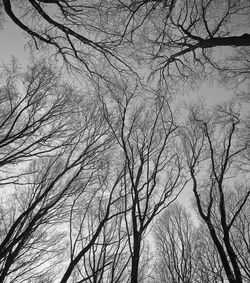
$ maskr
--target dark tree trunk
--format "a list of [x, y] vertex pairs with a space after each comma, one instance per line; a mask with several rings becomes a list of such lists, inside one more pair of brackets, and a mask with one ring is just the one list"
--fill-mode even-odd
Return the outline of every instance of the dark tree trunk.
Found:
[[131, 278], [131, 283], [138, 283], [139, 266], [140, 254], [141, 241], [141, 237], [140, 233], [136, 231], [135, 233], [134, 231], [134, 237], [133, 235], [134, 243], [134, 249], [132, 257], [132, 261]]
[[218, 46], [250, 46], [250, 34], [244, 34], [240, 36], [225, 37], [217, 38], [212, 38], [203, 40], [198, 43], [197, 46], [201, 48], [210, 48]]

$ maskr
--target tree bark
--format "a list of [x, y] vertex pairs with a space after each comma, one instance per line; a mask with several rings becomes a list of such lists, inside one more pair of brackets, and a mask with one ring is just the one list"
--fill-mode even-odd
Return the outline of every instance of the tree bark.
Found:
[[204, 48], [210, 48], [218, 46], [237, 46], [235, 47], [244, 46], [250, 46], [250, 34], [244, 34], [240, 36], [225, 37], [217, 38], [213, 38], [207, 39], [200, 41], [197, 45], [197, 47]]
[[134, 243], [134, 249], [132, 257], [132, 261], [131, 278], [131, 283], [138, 283], [139, 264], [140, 256], [141, 237], [141, 236], [139, 232], [134, 232], [134, 237], [133, 235]]

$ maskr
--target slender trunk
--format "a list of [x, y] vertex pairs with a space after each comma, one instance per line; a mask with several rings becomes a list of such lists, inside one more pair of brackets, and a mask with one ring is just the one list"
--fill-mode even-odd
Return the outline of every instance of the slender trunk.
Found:
[[228, 279], [230, 283], [236, 283], [237, 281], [235, 278], [230, 266], [229, 262], [223, 247], [220, 242], [217, 236], [214, 228], [210, 223], [206, 221], [206, 225], [207, 224], [213, 241], [218, 251], [219, 255], [221, 259], [222, 264]]
[[[218, 185], [218, 187], [220, 195], [220, 205], [221, 223], [223, 231], [223, 241], [225, 245], [226, 250], [230, 260], [231, 265], [233, 269], [235, 281], [233, 279], [233, 282], [242, 283], [242, 277], [240, 269], [237, 261], [237, 257], [230, 243], [229, 226], [228, 228], [227, 222], [227, 218], [226, 211], [224, 194], [222, 184], [222, 178]], [[230, 278], [228, 278], [229, 280], [230, 282]]]
[[109, 208], [108, 211], [105, 217], [101, 222], [96, 230], [96, 231], [89, 243], [81, 250], [78, 254], [69, 264], [60, 282], [61, 283], [67, 283], [74, 269], [82, 258], [90, 249], [94, 244], [104, 225], [108, 218], [109, 212]]
[[136, 231], [135, 233], [134, 231], [133, 240], [134, 240], [133, 247], [132, 263], [131, 274], [131, 283], [138, 283], [139, 267], [140, 253], [141, 241], [141, 237], [140, 233]]
[[[197, 190], [197, 183], [194, 172], [193, 168], [192, 167], [190, 171], [193, 182], [193, 190], [195, 197], [199, 213], [202, 218], [205, 222], [210, 232], [210, 234], [218, 252], [225, 272], [228, 280], [231, 283], [242, 283], [242, 281], [238, 282], [234, 275], [227, 257], [226, 251], [228, 251], [227, 249], [225, 252], [224, 248], [219, 240], [214, 227], [211, 221], [209, 211], [207, 215], [204, 213], [201, 202], [200, 197]], [[212, 206], [212, 201], [211, 204]]]
[[236, 277], [235, 281], [231, 281], [233, 282], [242, 283], [242, 277], [240, 269], [237, 261], [237, 257], [230, 243], [230, 241], [228, 233], [225, 235], [224, 236], [224, 241], [227, 251], [228, 254], [234, 271], [235, 279]]

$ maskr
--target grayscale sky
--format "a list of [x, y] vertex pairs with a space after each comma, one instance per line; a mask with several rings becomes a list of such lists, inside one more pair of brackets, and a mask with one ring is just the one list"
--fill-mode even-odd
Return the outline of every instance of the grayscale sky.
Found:
[[[10, 60], [13, 55], [24, 68], [29, 62], [29, 48], [24, 44], [28, 42], [28, 38], [22, 30], [10, 21], [6, 20], [3, 24], [3, 26], [0, 32], [0, 62], [7, 64]], [[219, 86], [217, 82], [204, 82], [199, 90], [192, 92], [188, 94], [183, 99], [186, 101], [195, 101], [195, 99], [201, 96], [203, 101], [210, 105], [216, 104], [233, 96], [233, 91], [225, 89], [223, 86]], [[188, 186], [181, 195], [179, 199], [181, 203], [185, 204], [186, 208], [191, 206], [190, 198], [192, 195], [192, 190], [190, 186]]]
[[25, 48], [25, 42], [27, 41], [25, 38], [24, 32], [11, 21], [6, 20], [3, 24], [3, 26], [1, 30], [0, 31], [0, 57], [1, 63], [5, 63], [5, 64], [9, 62], [12, 56], [13, 56], [17, 58], [20, 64], [25, 66], [28, 60], [29, 54], [28, 48]]

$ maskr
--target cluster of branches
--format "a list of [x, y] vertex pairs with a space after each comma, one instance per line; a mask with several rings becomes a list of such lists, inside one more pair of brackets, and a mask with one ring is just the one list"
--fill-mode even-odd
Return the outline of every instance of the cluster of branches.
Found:
[[[155, 227], [155, 242], [158, 255], [156, 261], [154, 278], [153, 282], [202, 282], [208, 283], [213, 282], [225, 282], [228, 278], [218, 251], [216, 245], [211, 238], [209, 230], [204, 224], [198, 220], [194, 222], [193, 218], [181, 204], [175, 204], [169, 209], [159, 218]], [[231, 243], [235, 251], [236, 259], [240, 266], [240, 270], [242, 277], [241, 282], [249, 282], [249, 252], [248, 248], [249, 244], [249, 199], [235, 222], [231, 232]], [[234, 210], [236, 205], [247, 193], [247, 189], [242, 187], [233, 192], [231, 190], [227, 196], [228, 205], [228, 209]], [[229, 282], [237, 282], [233, 277]], [[221, 233], [220, 237], [221, 241], [223, 237]]]
[[181, 134], [183, 138], [183, 149], [185, 153], [187, 165], [192, 181], [192, 186], [194, 197], [194, 206], [198, 215], [196, 226], [184, 208], [177, 205], [168, 210], [158, 221], [155, 230], [155, 236], [157, 248], [160, 255], [157, 271], [159, 275], [156, 282], [223, 282], [227, 280], [231, 283], [240, 282], [248, 282], [250, 277], [249, 246], [249, 230], [250, 216], [249, 211], [250, 191], [247, 172], [245, 157], [249, 155], [249, 150], [247, 144], [249, 137], [245, 123], [235, 103], [227, 103], [209, 112], [199, 105], [190, 109], [189, 124], [185, 125]]
[[[66, 218], [70, 211], [71, 205], [80, 195], [85, 194], [87, 185], [99, 187], [103, 186], [100, 182], [94, 185], [93, 178], [103, 169], [98, 163], [99, 155], [110, 147], [111, 138], [107, 127], [99, 120], [93, 117], [98, 116], [98, 109], [91, 109], [90, 105], [93, 101], [85, 99], [85, 101], [55, 75], [50, 68], [44, 66], [40, 63], [30, 67], [26, 73], [17, 72], [13, 73], [11, 69], [5, 69], [6, 77], [1, 88], [1, 106], [4, 114], [1, 118], [1, 211], [0, 278], [0, 282], [10, 282], [34, 280], [49, 280], [50, 272], [57, 264], [63, 262], [63, 254], [67, 245], [65, 239], [67, 233], [56, 227], [67, 223]], [[68, 270], [77, 264], [72, 258], [73, 263], [69, 264]], [[96, 190], [92, 189], [90, 197]], [[100, 223], [98, 227], [102, 227], [103, 223]], [[53, 270], [53, 274], [57, 271]]]
[[[48, 67], [39, 62], [23, 73], [14, 66], [4, 68], [1, 85], [1, 106], [3, 113], [1, 120], [1, 177], [0, 232], [0, 282], [7, 282], [114, 282], [138, 282], [147, 276], [141, 271], [146, 265], [145, 243], [144, 238], [154, 218], [175, 199], [186, 183], [183, 173], [182, 158], [174, 146], [178, 128], [176, 124], [167, 99], [162, 96], [154, 97], [149, 92], [138, 85], [133, 86], [127, 82], [118, 80], [98, 88], [94, 96], [90, 93], [80, 95], [65, 83]], [[147, 92], [151, 106], [141, 98]]]
[[[223, 282], [227, 280], [231, 283], [249, 281], [249, 196], [250, 192], [248, 183], [243, 181], [249, 170], [249, 118], [242, 117], [233, 103], [219, 106], [211, 112], [200, 104], [190, 108], [188, 120], [183, 126], [178, 126], [176, 114], [171, 110], [170, 102], [163, 90], [178, 87], [180, 83], [194, 78], [194, 82], [211, 67], [222, 72], [222, 81], [244, 87], [249, 79], [249, 55], [250, 37], [247, 27], [250, 6], [247, 0], [179, 0], [106, 1], [50, 0], [3, 0], [0, 4], [0, 16], [5, 13], [11, 20], [30, 36], [30, 46], [61, 56], [66, 63], [82, 72], [85, 68], [92, 75], [91, 90], [79, 91], [63, 82], [53, 69], [41, 61], [22, 73], [14, 63], [2, 70], [0, 85], [0, 197], [0, 282], [128, 282], [135, 283], [153, 280], [160, 282]], [[170, 208], [165, 215], [163, 210], [173, 203], [186, 185], [189, 179], [192, 183], [195, 205], [201, 224], [197, 229], [182, 207]], [[150, 253], [147, 248], [147, 233], [160, 213], [160, 218], [156, 225], [156, 240], [159, 255], [155, 266], [149, 263]], [[156, 76], [162, 84], [142, 85], [140, 76]], [[223, 48], [223, 56], [218, 56], [219, 47]]]
[[[216, 107], [211, 113], [201, 105], [191, 106], [188, 119], [183, 126], [178, 126], [176, 113], [172, 112], [168, 99], [159, 92], [152, 95], [152, 90], [122, 77], [114, 77], [112, 81], [97, 86], [94, 93], [78, 93], [60, 79], [51, 69], [40, 62], [22, 72], [14, 64], [3, 68], [1, 86], [1, 173], [0, 184], [1, 190], [0, 219], [0, 282], [145, 282], [149, 280], [176, 282], [222, 282], [226, 278], [231, 282], [244, 282], [250, 278], [249, 247], [249, 186], [243, 177], [249, 173], [249, 148], [247, 142], [249, 135], [249, 119], [242, 117], [234, 102]], [[202, 224], [197, 228], [183, 208], [170, 206], [186, 186], [188, 178], [192, 181], [196, 209]], [[154, 250], [148, 249], [147, 233], [160, 213], [155, 227], [157, 258], [155, 267], [149, 259]], [[236, 182], [230, 180], [237, 177]]]
[[155, 269], [155, 277], [153, 282], [203, 282], [207, 283], [214, 282], [223, 282], [225, 275], [219, 258], [215, 248], [204, 225], [195, 225], [193, 218], [182, 205], [176, 203], [165, 212], [158, 220], [155, 227], [154, 236], [157, 251], [159, 255], [156, 260]]
[[[249, 171], [249, 147], [247, 142], [249, 137], [249, 119], [241, 117], [237, 103], [232, 102], [221, 105], [210, 111], [201, 105], [191, 106], [188, 119], [182, 126], [178, 126], [176, 113], [172, 111], [167, 97], [128, 78], [114, 76], [112, 81], [96, 85], [95, 92], [79, 93], [62, 81], [51, 69], [40, 62], [22, 72], [14, 64], [3, 68], [1, 86], [1, 153], [0, 256], [0, 282], [112, 282], [145, 282], [155, 274], [151, 269], [157, 270], [158, 279], [183, 282], [205, 280], [215, 281], [244, 282], [249, 279], [249, 215], [248, 208], [250, 191], [247, 181], [243, 182]], [[149, 261], [151, 251], [147, 249], [147, 233], [160, 213], [174, 202], [187, 183], [188, 179], [192, 180], [195, 205], [202, 224], [197, 230], [183, 208], [173, 208], [161, 216], [156, 225], [156, 237], [159, 248], [156, 269]], [[204, 245], [213, 247], [213, 252], [204, 249]], [[234, 184], [231, 178], [237, 178]]]
[[[139, 71], [136, 63], [140, 63], [139, 68], [143, 65], [144, 72], [149, 71], [148, 76], [160, 72], [160, 79], [165, 80], [169, 84], [171, 80], [177, 82], [188, 80], [192, 77], [196, 83], [201, 74], [208, 70], [207, 65], [222, 71], [228, 69], [228, 60], [237, 60], [237, 55], [232, 58], [233, 50], [238, 51], [242, 46], [245, 55], [249, 54], [248, 49], [250, 45], [249, 22], [249, 16], [250, 8], [248, 0], [225, 0], [221, 1], [215, 0], [175, 0], [119, 1], [105, 1], [101, 0], [84, 2], [67, 0], [28, 0], [24, 1], [2, 0], [4, 8], [9, 18], [30, 36], [32, 46], [43, 49], [47, 46], [52, 48], [54, 53], [62, 55], [63, 59], [71, 66], [78, 67], [83, 64], [85, 68], [93, 74], [106, 75], [99, 65], [103, 60], [114, 68], [121, 70], [130, 70]], [[219, 46], [223, 49], [223, 56], [218, 56]], [[227, 72], [223, 72], [227, 78]]]

